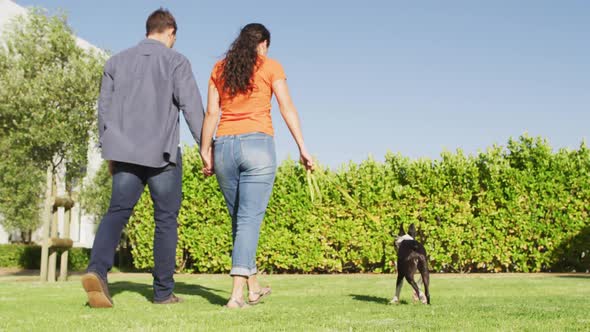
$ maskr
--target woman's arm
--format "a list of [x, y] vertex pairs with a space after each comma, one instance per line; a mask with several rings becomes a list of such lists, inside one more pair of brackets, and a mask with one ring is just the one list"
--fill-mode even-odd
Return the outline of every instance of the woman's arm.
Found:
[[213, 135], [219, 119], [221, 111], [219, 94], [214, 84], [209, 84], [207, 110], [204, 121], [203, 126], [201, 140], [201, 149], [200, 151], [203, 162], [203, 172], [206, 176], [210, 176], [214, 174], [213, 159], [213, 146], [212, 148]]
[[299, 149], [300, 155], [300, 160], [307, 170], [313, 170], [313, 161], [305, 146], [301, 129], [298, 113], [290, 96], [287, 84], [285, 79], [281, 79], [273, 82], [272, 87], [278, 102], [281, 114], [291, 133]]

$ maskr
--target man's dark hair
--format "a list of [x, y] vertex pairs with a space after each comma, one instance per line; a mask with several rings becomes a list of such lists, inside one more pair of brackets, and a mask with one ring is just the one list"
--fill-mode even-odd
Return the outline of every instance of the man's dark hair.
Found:
[[173, 33], [176, 34], [177, 29], [177, 25], [174, 17], [167, 9], [161, 8], [151, 13], [146, 22], [146, 37], [153, 33], [160, 33], [169, 28], [173, 28], [174, 29]]

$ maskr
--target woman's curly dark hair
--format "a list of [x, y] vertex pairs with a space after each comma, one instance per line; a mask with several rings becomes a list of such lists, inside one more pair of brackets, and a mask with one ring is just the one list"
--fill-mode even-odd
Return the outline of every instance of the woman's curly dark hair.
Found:
[[262, 42], [266, 41], [268, 46], [270, 46], [270, 33], [263, 24], [256, 23], [252, 23], [243, 27], [238, 37], [234, 40], [226, 54], [221, 67], [222, 71], [220, 76], [223, 83], [223, 90], [229, 93], [229, 97], [233, 97], [240, 93], [250, 93], [253, 89], [253, 74], [260, 64], [258, 60], [257, 46]]

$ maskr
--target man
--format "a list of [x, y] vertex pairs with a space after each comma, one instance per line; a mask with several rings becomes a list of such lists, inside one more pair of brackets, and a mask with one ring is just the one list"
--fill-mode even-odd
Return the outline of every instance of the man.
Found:
[[183, 111], [186, 121], [195, 140], [199, 145], [204, 113], [201, 97], [188, 60], [182, 55], [172, 50], [176, 37], [177, 25], [171, 13], [164, 9], [158, 9], [150, 15], [146, 23], [146, 38], [137, 45], [111, 57], [105, 65], [98, 105], [99, 140], [103, 159], [108, 160], [112, 179], [112, 194], [109, 209], [99, 225], [95, 239], [87, 272], [82, 278], [82, 284], [88, 296], [88, 302], [91, 307], [112, 307], [113, 303], [110, 297], [107, 284], [107, 272], [112, 267], [116, 248], [123, 228], [127, 222], [147, 183], [154, 205], [155, 230], [154, 241], [154, 264], [153, 275], [154, 303], [165, 304], [181, 302], [173, 293], [174, 283], [175, 257], [177, 241], [177, 218], [181, 203], [182, 169], [182, 159], [179, 147], [179, 110]]

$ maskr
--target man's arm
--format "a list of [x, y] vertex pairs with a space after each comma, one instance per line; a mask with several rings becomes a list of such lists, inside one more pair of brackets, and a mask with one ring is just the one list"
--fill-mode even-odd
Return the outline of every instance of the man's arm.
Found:
[[103, 74], [101, 82], [99, 98], [98, 103], [98, 121], [99, 143], [101, 139], [107, 126], [112, 100], [114, 89], [114, 77], [112, 69], [112, 65], [111, 61], [107, 61], [104, 67]]
[[174, 72], [174, 99], [178, 106], [183, 112], [185, 120], [190, 130], [192, 135], [199, 147], [201, 142], [201, 135], [204, 117], [204, 109], [201, 96], [189, 62], [186, 58], [182, 57], [180, 64], [176, 68]]

